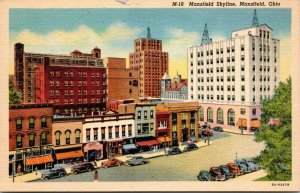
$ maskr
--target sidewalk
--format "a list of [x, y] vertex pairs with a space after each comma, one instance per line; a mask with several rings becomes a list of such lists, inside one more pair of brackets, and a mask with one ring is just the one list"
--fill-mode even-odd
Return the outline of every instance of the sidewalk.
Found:
[[266, 176], [267, 174], [264, 170], [260, 169], [262, 170], [257, 171], [247, 174], [242, 175], [232, 179], [228, 180], [228, 182], [234, 182], [249, 181], [253, 181], [259, 178]]
[[254, 135], [254, 132], [244, 131], [243, 130], [243, 134], [241, 134], [240, 130], [232, 130], [223, 128], [224, 132], [236, 134], [242, 135]]
[[[133, 154], [120, 156], [116, 157], [118, 159], [124, 162], [130, 159], [134, 156], [141, 156], [146, 159], [149, 159], [162, 156], [165, 156], [165, 152], [164, 149], [155, 149], [151, 151], [150, 151]], [[42, 171], [38, 171], [33, 173], [25, 174], [20, 176], [16, 176], [14, 180], [16, 181], [14, 182], [26, 182], [38, 180], [41, 180]], [[206, 143], [204, 143], [203, 139], [199, 139], [202, 141], [196, 143], [196, 145], [200, 148], [204, 147], [208, 145], [206, 141]], [[107, 160], [109, 159], [105, 159], [105, 160], [96, 161], [96, 167], [99, 168], [101, 167], [102, 162]], [[71, 167], [66, 167], [68, 168], [63, 168], [67, 171], [67, 175], [71, 173]], [[210, 141], [210, 145], [213, 144], [213, 141]], [[12, 177], [10, 177], [11, 181], [12, 183]]]

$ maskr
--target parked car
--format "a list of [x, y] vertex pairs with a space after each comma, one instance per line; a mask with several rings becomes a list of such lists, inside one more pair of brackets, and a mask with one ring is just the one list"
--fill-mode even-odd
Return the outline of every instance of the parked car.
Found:
[[116, 166], [121, 166], [123, 163], [124, 162], [115, 158], [110, 158], [109, 160], [105, 161], [102, 162], [102, 167], [106, 168]]
[[74, 165], [71, 171], [72, 171], [72, 173], [76, 174], [84, 172], [91, 171], [95, 169], [93, 164], [89, 162], [80, 162], [82, 163], [78, 163], [77, 165]]
[[66, 173], [65, 169], [61, 168], [54, 168], [43, 172], [41, 176], [42, 179], [45, 180], [46, 180], [59, 177], [63, 177], [67, 175], [67, 171]]
[[242, 173], [249, 173], [253, 171], [250, 169], [245, 161], [246, 160], [238, 159], [240, 160], [236, 160], [236, 163], [237, 165], [240, 169]]
[[223, 128], [218, 126], [216, 127], [215, 128], [214, 126], [213, 131], [222, 132], [223, 132]]
[[198, 146], [195, 144], [189, 144], [185, 146], [183, 152], [186, 152], [198, 149]]
[[233, 176], [234, 177], [238, 175], [241, 175], [242, 174], [240, 168], [234, 163], [228, 163], [226, 166], [228, 167], [230, 171]]
[[254, 162], [251, 158], [245, 158], [242, 160], [244, 160], [248, 167], [251, 171], [257, 171], [261, 169], [261, 167]]
[[204, 170], [201, 170], [198, 175], [197, 177], [199, 181], [211, 181], [211, 177], [209, 172]]
[[233, 178], [233, 176], [229, 169], [226, 165], [220, 165], [219, 167], [222, 174], [223, 175], [225, 176], [225, 179]]
[[172, 147], [172, 148], [168, 150], [167, 155], [174, 155], [182, 153], [182, 151], [178, 148], [180, 147]]
[[211, 177], [211, 180], [214, 181], [221, 181], [225, 180], [225, 175], [222, 174], [220, 168], [218, 167], [211, 167], [209, 172]]
[[138, 156], [131, 158], [132, 159], [126, 161], [124, 164], [124, 165], [129, 166], [142, 165], [148, 163], [149, 163], [149, 161], [140, 156]]

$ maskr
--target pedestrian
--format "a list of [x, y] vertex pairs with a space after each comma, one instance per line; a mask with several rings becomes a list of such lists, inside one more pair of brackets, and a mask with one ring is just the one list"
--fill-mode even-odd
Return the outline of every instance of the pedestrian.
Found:
[[21, 169], [22, 171], [22, 166], [19, 164], [18, 163], [17, 172], [20, 176], [22, 172]]
[[97, 169], [94, 174], [94, 182], [98, 182], [99, 177]]

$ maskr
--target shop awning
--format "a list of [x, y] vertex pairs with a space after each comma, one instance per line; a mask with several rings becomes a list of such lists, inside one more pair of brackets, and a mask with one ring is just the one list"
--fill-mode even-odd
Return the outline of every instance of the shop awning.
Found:
[[236, 125], [240, 127], [247, 127], [247, 120], [245, 119], [239, 118]]
[[157, 140], [149, 140], [147, 141], [143, 141], [137, 142], [137, 145], [142, 146], [151, 146], [158, 145], [158, 144]]
[[166, 136], [166, 139], [163, 135], [162, 137], [158, 137], [157, 139], [158, 143], [164, 143], [166, 140], [166, 142], [170, 142], [171, 141], [170, 137]]
[[269, 123], [268, 121], [268, 125], [276, 125], [277, 126], [281, 124], [281, 122], [279, 118], [270, 118]]
[[123, 149], [126, 150], [137, 149], [136, 145], [134, 144], [125, 144], [124, 146], [123, 144]]
[[80, 150], [75, 150], [77, 151], [72, 151], [61, 153], [56, 153], [56, 159], [58, 160], [69, 159], [83, 157], [84, 155], [82, 151]]
[[83, 150], [85, 151], [83, 152], [88, 152], [90, 150], [103, 150], [103, 145], [98, 142], [92, 142], [90, 143], [89, 143], [85, 145]]
[[251, 120], [251, 127], [254, 128], [260, 128], [261, 126], [261, 122], [258, 120]]
[[53, 159], [51, 155], [45, 155], [47, 156], [43, 156], [28, 158], [26, 158], [26, 163], [27, 167], [29, 165], [37, 165], [46, 163], [53, 162]]

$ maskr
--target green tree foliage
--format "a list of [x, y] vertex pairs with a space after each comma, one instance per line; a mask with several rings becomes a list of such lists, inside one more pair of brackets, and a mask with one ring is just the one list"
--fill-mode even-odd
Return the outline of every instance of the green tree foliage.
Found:
[[11, 80], [9, 80], [9, 104], [18, 104], [22, 102], [22, 94], [14, 90], [13, 81]]
[[[256, 141], [264, 141], [267, 147], [261, 153], [258, 157], [257, 160], [263, 167], [267, 172], [270, 180], [279, 181], [277, 180], [284, 181], [291, 180], [291, 172], [292, 166], [291, 161], [292, 157], [291, 140], [291, 121], [292, 117], [291, 112], [291, 77], [289, 77], [286, 82], [280, 82], [279, 87], [275, 91], [274, 96], [270, 99], [266, 99], [262, 101], [262, 117], [261, 117], [263, 125], [261, 130], [256, 135]], [[268, 123], [270, 118], [278, 118], [281, 120], [282, 124], [278, 126], [269, 126]]]

